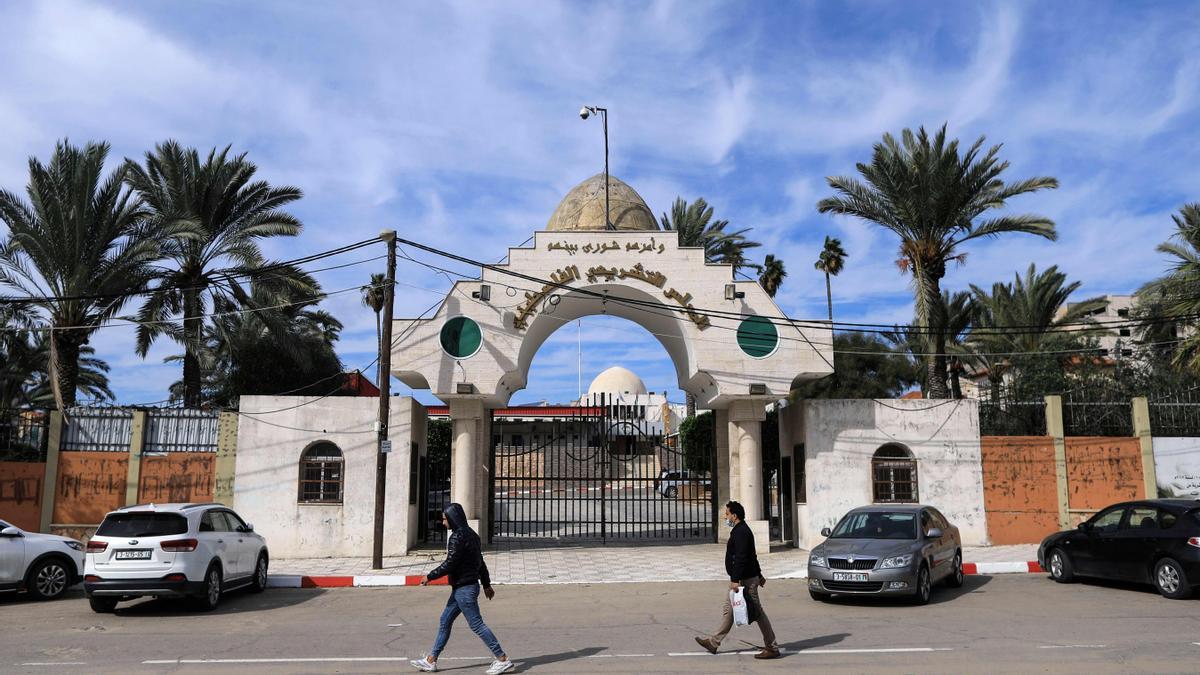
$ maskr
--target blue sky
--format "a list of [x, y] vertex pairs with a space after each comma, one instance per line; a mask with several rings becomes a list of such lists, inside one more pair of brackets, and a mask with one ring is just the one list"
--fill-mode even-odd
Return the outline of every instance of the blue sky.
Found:
[[[789, 275], [777, 301], [794, 318], [824, 317], [824, 279], [812, 267], [825, 234], [841, 237], [850, 259], [833, 286], [837, 317], [849, 321], [895, 322], [911, 316], [908, 282], [894, 267], [895, 238], [869, 224], [817, 214], [813, 205], [828, 193], [824, 176], [851, 173], [883, 132], [948, 123], [953, 136], [1002, 142], [1012, 177], [1055, 175], [1062, 188], [1014, 201], [1014, 209], [1048, 214], [1059, 223], [1058, 243], [1015, 237], [971, 246], [965, 266], [951, 271], [944, 284], [953, 290], [1009, 278], [1030, 263], [1055, 264], [1083, 283], [1081, 296], [1131, 292], [1167, 265], [1153, 247], [1172, 233], [1170, 214], [1186, 201], [1200, 200], [1200, 32], [1200, 3], [1009, 3], [548, 3], [103, 3], [51, 1], [0, 5], [0, 61], [7, 71], [0, 109], [0, 186], [23, 190], [28, 156], [47, 157], [57, 138], [109, 140], [115, 159], [137, 156], [169, 136], [203, 149], [231, 144], [257, 162], [266, 180], [301, 186], [307, 195], [293, 210], [307, 225], [300, 238], [265, 245], [269, 255], [286, 259], [374, 236], [382, 229], [468, 255], [497, 259], [542, 226], [569, 187], [603, 169], [600, 125], [578, 120], [584, 102], [611, 108], [612, 172], [635, 187], [658, 214], [677, 196], [705, 198], [737, 227], [746, 227], [788, 266]], [[596, 317], [582, 323], [584, 388], [595, 373], [618, 362], [641, 374], [650, 388], [680, 397], [664, 350], [634, 324]], [[145, 361], [134, 355], [131, 328], [110, 328], [93, 338], [123, 403], [158, 400], [179, 373], [161, 361], [175, 346], [159, 344]], [[576, 393], [575, 330], [566, 327], [546, 342], [517, 401], [572, 399]], [[339, 351], [349, 369], [373, 359], [374, 320], [353, 292], [324, 302], [347, 325]], [[398, 275], [408, 285], [398, 296], [397, 316], [416, 315], [448, 288], [446, 279], [404, 262]], [[327, 291], [354, 288], [382, 267], [375, 263], [319, 274]]]

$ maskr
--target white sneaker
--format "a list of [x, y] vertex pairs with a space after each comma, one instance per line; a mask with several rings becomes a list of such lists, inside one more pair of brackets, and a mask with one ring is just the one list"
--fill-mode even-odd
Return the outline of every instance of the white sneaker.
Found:
[[503, 661], [495, 660], [486, 672], [487, 675], [498, 675], [509, 671], [515, 669], [515, 665], [510, 658], [509, 660]]
[[427, 657], [423, 657], [418, 660], [411, 660], [409, 664], [420, 671], [429, 672], [435, 672], [438, 670], [436, 662], [430, 662]]

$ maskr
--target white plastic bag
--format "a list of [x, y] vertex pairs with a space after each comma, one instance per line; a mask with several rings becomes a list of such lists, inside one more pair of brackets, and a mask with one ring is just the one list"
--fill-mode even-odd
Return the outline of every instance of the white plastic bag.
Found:
[[747, 600], [744, 594], [745, 587], [739, 587], [736, 591], [730, 590], [730, 602], [733, 614], [733, 621], [736, 626], [744, 626], [750, 623]]

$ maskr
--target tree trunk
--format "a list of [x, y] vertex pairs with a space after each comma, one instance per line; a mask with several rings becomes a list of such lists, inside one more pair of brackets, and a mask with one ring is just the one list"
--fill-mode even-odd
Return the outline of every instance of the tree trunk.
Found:
[[692, 418], [696, 416], [696, 399], [694, 395], [690, 393], [685, 393], [686, 411], [686, 418]]
[[184, 408], [199, 408], [201, 404], [201, 391], [202, 377], [199, 359], [197, 352], [200, 343], [202, 330], [202, 319], [200, 313], [198, 291], [194, 289], [186, 289], [184, 293], [184, 318], [183, 322], [185, 351], [183, 363]]
[[950, 368], [950, 382], [952, 395], [954, 399], [962, 399], [963, 397], [960, 380], [961, 362], [956, 358], [951, 361]]
[[52, 361], [50, 370], [55, 379], [61, 399], [59, 403], [63, 411], [76, 405], [79, 374], [79, 356], [82, 343], [87, 338], [76, 335], [74, 331], [67, 330], [51, 332], [52, 347], [50, 357]]
[[927, 333], [925, 343], [932, 347], [932, 354], [927, 356], [926, 398], [935, 399], [945, 399], [951, 397], [947, 382], [947, 366], [945, 324], [945, 309], [940, 289], [940, 275], [927, 267], [919, 266], [914, 271], [918, 297], [917, 302], [918, 314]]
[[833, 323], [831, 292], [831, 282], [829, 273], [826, 271], [825, 276], [827, 291], [827, 302], [829, 322]]

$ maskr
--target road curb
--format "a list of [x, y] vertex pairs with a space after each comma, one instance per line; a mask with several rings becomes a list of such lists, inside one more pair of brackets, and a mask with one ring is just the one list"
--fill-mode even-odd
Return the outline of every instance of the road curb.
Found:
[[[268, 586], [274, 588], [321, 588], [418, 586], [423, 577], [419, 575], [271, 575], [268, 579]], [[986, 575], [1044, 573], [1044, 571], [1036, 561], [1025, 562], [1001, 562], [963, 563], [963, 572], [967, 575]], [[806, 569], [793, 573], [774, 576], [770, 578], [790, 579], [806, 578]], [[435, 586], [447, 585], [448, 580], [445, 576], [429, 583]], [[600, 583], [594, 580], [577, 583]], [[572, 583], [567, 580], [556, 583]]]

